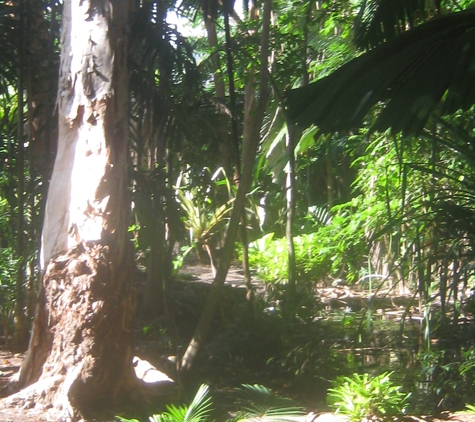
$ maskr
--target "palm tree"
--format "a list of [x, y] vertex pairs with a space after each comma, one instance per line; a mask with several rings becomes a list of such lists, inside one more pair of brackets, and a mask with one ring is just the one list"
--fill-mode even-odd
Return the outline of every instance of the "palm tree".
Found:
[[[178, 144], [183, 143], [191, 137], [185, 131], [192, 131], [195, 142], [199, 131], [193, 122], [203, 116], [203, 107], [201, 103], [199, 109], [190, 114], [189, 107], [202, 99], [201, 78], [190, 45], [185, 38], [166, 22], [166, 9], [163, 3], [158, 12], [154, 11], [155, 3], [145, 3], [131, 14], [131, 29], [129, 53], [130, 128], [134, 170], [132, 175], [134, 186], [133, 192], [134, 212], [140, 227], [137, 234], [141, 250], [148, 250], [147, 280], [144, 297], [144, 311], [149, 316], [157, 316], [166, 309], [165, 291], [167, 282], [172, 273], [172, 252], [175, 241], [178, 236], [176, 223], [179, 219], [176, 202], [173, 197], [174, 171], [175, 157], [178, 152]], [[186, 120], [187, 126], [181, 123]]]

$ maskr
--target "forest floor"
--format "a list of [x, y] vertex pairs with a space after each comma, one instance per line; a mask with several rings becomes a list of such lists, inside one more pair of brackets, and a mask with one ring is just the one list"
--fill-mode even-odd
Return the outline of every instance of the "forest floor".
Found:
[[[175, 379], [176, 375], [173, 362], [182, 352], [182, 346], [192, 335], [194, 326], [200, 315], [210, 284], [213, 279], [210, 269], [204, 266], [195, 265], [182, 267], [181, 274], [170, 293], [170, 302], [174, 308], [168, 311], [173, 315], [173, 325], [160, 318], [155, 321], [145, 323], [138, 317], [136, 354], [141, 358], [148, 360], [155, 366]], [[200, 383], [210, 384], [218, 411], [215, 417], [216, 422], [224, 422], [227, 410], [231, 405], [233, 388], [243, 383], [267, 385], [282, 395], [294, 398], [312, 397], [313, 391], [306, 391], [305, 385], [295, 391], [283, 374], [273, 375], [271, 371], [244, 365], [242, 359], [233, 355], [230, 359], [222, 358], [216, 350], [228, 347], [224, 344], [230, 340], [224, 335], [213, 340], [196, 364], [197, 369], [190, 375], [193, 380], [185, 397], [188, 401]], [[231, 316], [236, 310], [233, 304], [245, 302], [245, 288], [242, 274], [239, 269], [233, 267], [229, 273], [224, 291], [225, 298], [219, 313], [220, 324], [230, 320]], [[9, 383], [17, 377], [24, 355], [10, 351], [6, 346], [0, 349], [0, 396], [5, 397]], [[58, 422], [53, 413], [44, 414], [34, 408], [33, 403], [31, 408], [4, 409], [0, 400], [0, 422]], [[336, 286], [329, 288], [320, 289], [319, 294], [328, 304], [357, 307], [362, 306], [365, 299], [361, 292], [352, 292], [345, 286]], [[302, 422], [342, 422], [347, 420], [343, 417], [332, 413], [324, 407], [313, 408], [307, 400], [304, 406], [310, 411], [306, 416], [294, 420]], [[436, 417], [430, 416], [409, 416], [399, 421], [414, 422], [441, 422], [445, 421], [460, 422], [475, 422], [475, 414], [461, 414], [446, 412]], [[265, 285], [257, 280], [253, 281], [257, 294], [265, 294]], [[393, 307], [393, 312], [397, 312], [401, 307], [394, 298], [385, 305]], [[188, 380], [176, 380], [185, 384]]]
[[[58, 419], [54, 419], [54, 413], [45, 414], [41, 411], [32, 408], [2, 409], [0, 404], [0, 422], [59, 422]], [[16, 376], [23, 360], [24, 355], [12, 352], [4, 348], [0, 350], [0, 389], [7, 388], [8, 384], [12, 378]], [[401, 422], [475, 422], [475, 415], [465, 414], [456, 414], [448, 412], [439, 417], [423, 416], [409, 416], [403, 419], [397, 419]], [[318, 413], [312, 412], [300, 419], [295, 419], [295, 422], [347, 422], [345, 417], [328, 412], [324, 412]], [[218, 419], [215, 422], [223, 422]]]

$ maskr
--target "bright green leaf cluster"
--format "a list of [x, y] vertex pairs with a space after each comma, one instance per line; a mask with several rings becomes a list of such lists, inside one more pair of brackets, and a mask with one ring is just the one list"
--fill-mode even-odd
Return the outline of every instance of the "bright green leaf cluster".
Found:
[[400, 391], [401, 387], [394, 384], [390, 378], [393, 372], [386, 372], [378, 376], [372, 377], [367, 373], [360, 375], [355, 373], [352, 377], [344, 377], [337, 381], [338, 385], [334, 388], [329, 389], [328, 400], [331, 407], [335, 408], [337, 412], [348, 416], [351, 422], [358, 422], [365, 420], [369, 417], [395, 416], [404, 414], [410, 394], [406, 394]]

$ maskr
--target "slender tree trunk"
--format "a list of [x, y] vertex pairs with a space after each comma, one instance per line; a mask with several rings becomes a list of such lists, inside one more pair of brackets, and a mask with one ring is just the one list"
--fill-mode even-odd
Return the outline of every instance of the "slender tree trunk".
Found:
[[[296, 200], [295, 193], [295, 149], [300, 135], [295, 125], [293, 125], [286, 119], [287, 132], [286, 141], [286, 150], [288, 158], [288, 168], [286, 180], [286, 206], [287, 210], [286, 223], [286, 238], [288, 257], [288, 307], [291, 311], [295, 305], [296, 299], [296, 263], [293, 225], [294, 227]], [[313, 5], [310, 1], [307, 6], [306, 23], [304, 30], [304, 41], [302, 58], [304, 71], [301, 86], [305, 86], [309, 84], [309, 76], [307, 68], [307, 54], [309, 33], [308, 31]]]
[[144, 306], [147, 317], [153, 319], [161, 315], [164, 311], [164, 281], [165, 237], [163, 228], [163, 223], [157, 221], [157, 227], [153, 228], [154, 234], [150, 246], [149, 258], [147, 268], [147, 280], [145, 289]]
[[68, 421], [111, 417], [123, 408], [131, 397], [141, 395], [141, 390], [132, 365], [132, 338], [136, 296], [132, 281], [132, 256], [127, 233], [129, 202], [127, 195], [127, 62], [126, 58], [127, 0], [65, 0], [63, 8], [60, 79], [58, 99], [59, 127], [59, 144], [47, 201], [42, 239], [42, 266], [44, 273], [29, 349], [21, 370], [19, 383], [21, 387], [31, 386], [8, 399], [10, 403], [17, 403], [20, 399], [49, 407], [54, 406]]
[[[218, 103], [218, 109], [222, 111], [226, 101], [226, 90], [221, 68], [221, 64], [218, 53], [215, 51], [211, 57], [211, 61], [213, 69], [213, 75], [216, 95], [216, 99]], [[216, 129], [219, 140], [219, 147], [220, 155], [226, 174], [231, 174], [232, 167], [230, 163], [231, 156], [229, 146], [229, 138], [227, 121], [223, 119], [222, 123]], [[212, 16], [208, 13], [206, 9], [203, 9], [203, 13], [209, 48], [216, 50], [218, 46], [218, 40], [215, 21]]]
[[[166, 207], [166, 199], [164, 193], [167, 188], [167, 180], [164, 169], [168, 163], [167, 159], [166, 136], [165, 132], [166, 120], [154, 114], [153, 95], [150, 95], [148, 108], [149, 116], [147, 123], [149, 138], [148, 146], [150, 150], [149, 172], [154, 175], [154, 180], [150, 180], [151, 194], [150, 202], [154, 220], [150, 228], [154, 232], [150, 244], [149, 263], [147, 267], [148, 276], [145, 291], [144, 306], [148, 317], [155, 318], [163, 314], [166, 310], [165, 290], [169, 280], [170, 264], [167, 260], [170, 255], [167, 248], [168, 243], [166, 233], [166, 216], [164, 211]], [[158, 2], [156, 12], [157, 28], [165, 38], [167, 26], [166, 20], [168, 7], [168, 2]], [[171, 95], [168, 88], [170, 75], [167, 65], [160, 61], [160, 85], [165, 87], [165, 95]], [[153, 126], [155, 120], [159, 120], [158, 128]]]
[[19, 87], [19, 113], [19, 128], [18, 132], [19, 138], [18, 143], [17, 164], [17, 196], [18, 200], [17, 207], [17, 254], [20, 259], [20, 264], [17, 271], [16, 282], [16, 298], [14, 316], [14, 330], [12, 347], [18, 350], [26, 351], [29, 336], [25, 311], [25, 289], [24, 291], [25, 277], [26, 254], [25, 252], [26, 246], [24, 230], [25, 230], [25, 218], [24, 220], [25, 206], [24, 192], [25, 184], [24, 148], [23, 133], [23, 111], [22, 113], [23, 102], [20, 98], [24, 95]]
[[[219, 100], [224, 101], [225, 99], [225, 86], [223, 78], [221, 72], [221, 66], [218, 54], [214, 53], [211, 60], [213, 68], [213, 73], [216, 95]], [[208, 44], [211, 49], [216, 49], [218, 45], [218, 41], [215, 22], [212, 17], [207, 14], [206, 10], [203, 10], [206, 31], [207, 33]]]
[[165, 181], [162, 177], [161, 170], [163, 166], [163, 153], [157, 145], [157, 135], [153, 134], [153, 130], [151, 126], [153, 118], [151, 116], [147, 121], [149, 137], [148, 147], [150, 156], [148, 166], [148, 170], [150, 174], [159, 175], [158, 180], [151, 177], [147, 179], [150, 194], [149, 203], [150, 209], [148, 210], [149, 230], [153, 231], [150, 242], [149, 258], [147, 268], [147, 280], [145, 288], [144, 307], [147, 316], [152, 319], [162, 315], [164, 308], [164, 284], [166, 280], [165, 275], [165, 250], [166, 246], [165, 231], [165, 216], [163, 212], [164, 201], [162, 195], [159, 193], [165, 189]]
[[252, 314], [254, 311], [254, 307], [255, 293], [252, 281], [249, 260], [249, 243], [247, 233], [247, 226], [246, 221], [245, 210], [243, 207], [243, 215], [241, 221], [241, 226], [240, 233], [241, 237], [242, 255], [242, 263], [244, 279], [244, 283], [246, 288], [246, 299], [249, 306], [249, 310]]
[[227, 276], [242, 215], [246, 195], [252, 183], [253, 168], [260, 138], [260, 132], [269, 93], [268, 86], [268, 74], [267, 70], [269, 47], [269, 35], [271, 4], [271, 0], [265, 0], [262, 27], [260, 51], [260, 63], [259, 98], [255, 93], [254, 76], [251, 71], [246, 89], [242, 157], [243, 169], [232, 211], [224, 245], [223, 252], [212, 287], [211, 291], [206, 303], [205, 308], [188, 347], [181, 361], [181, 367], [183, 371], [189, 370], [211, 328], [211, 324], [219, 301], [219, 294]]
[[[229, 108], [231, 115], [231, 139], [235, 158], [234, 167], [234, 182], [238, 188], [241, 175], [241, 166], [237, 118], [234, 82], [232, 51], [229, 17], [229, 15], [235, 11], [225, 9], [225, 16], [226, 59], [229, 86]], [[246, 216], [243, 210], [240, 232], [242, 248], [242, 264], [247, 292], [246, 296], [252, 308], [254, 293], [252, 287], [249, 263]], [[216, 94], [218, 102], [222, 102], [224, 104], [226, 96], [225, 86], [221, 71], [219, 56], [215, 55], [212, 58]], [[222, 125], [217, 129], [220, 133], [220, 151], [226, 173], [230, 175], [230, 153], [229, 149], [227, 125]], [[216, 49], [218, 44], [215, 21], [203, 10], [208, 39], [209, 46]], [[217, 270], [213, 262], [209, 251], [208, 253], [212, 262], [213, 275], [215, 278]]]
[[288, 257], [288, 304], [289, 309], [292, 309], [295, 303], [296, 297], [296, 263], [294, 241], [294, 233], [293, 229], [295, 210], [295, 161], [296, 129], [294, 125], [287, 123], [287, 130], [286, 147], [288, 158], [288, 167], [286, 179], [286, 202], [287, 206], [286, 231], [286, 238]]
[[[237, 117], [235, 93], [233, 63], [231, 37], [229, 20], [229, 16], [232, 11], [225, 9], [225, 28], [226, 48], [227, 68], [229, 84], [229, 98], [231, 114], [232, 132], [232, 142], [234, 151], [235, 161], [234, 182], [238, 188], [241, 176], [241, 166]], [[254, 292], [252, 284], [249, 262], [249, 249], [247, 231], [247, 219], [244, 207], [241, 218], [240, 234], [242, 249], [242, 265], [244, 276], [244, 281], [246, 288], [246, 297], [248, 301], [250, 311], [253, 312], [254, 306]], [[230, 6], [229, 1], [224, 4]]]
[[334, 198], [334, 186], [333, 171], [332, 148], [331, 136], [327, 134], [326, 141], [326, 162], [327, 184], [327, 190], [328, 210], [333, 206]]

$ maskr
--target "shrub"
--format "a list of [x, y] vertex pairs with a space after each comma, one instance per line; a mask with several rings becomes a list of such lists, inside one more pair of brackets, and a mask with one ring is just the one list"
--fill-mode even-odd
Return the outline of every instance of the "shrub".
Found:
[[330, 406], [336, 409], [337, 413], [341, 413], [348, 416], [351, 422], [359, 422], [372, 417], [378, 417], [397, 416], [404, 413], [409, 395], [400, 391], [401, 387], [394, 385], [390, 378], [393, 372], [386, 372], [371, 379], [368, 373], [361, 375], [355, 374], [351, 377], [343, 377], [337, 380], [338, 385], [334, 388], [329, 389], [328, 400]]

